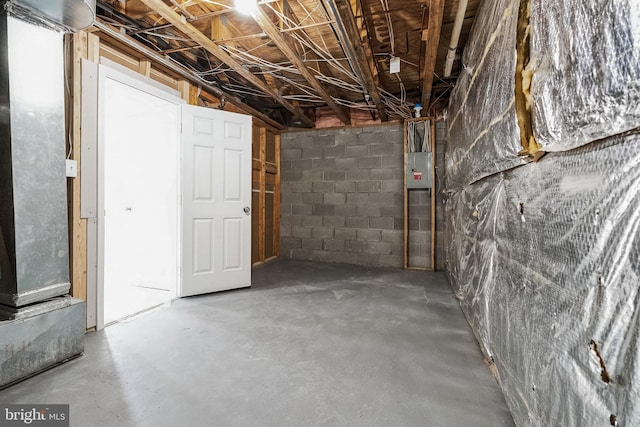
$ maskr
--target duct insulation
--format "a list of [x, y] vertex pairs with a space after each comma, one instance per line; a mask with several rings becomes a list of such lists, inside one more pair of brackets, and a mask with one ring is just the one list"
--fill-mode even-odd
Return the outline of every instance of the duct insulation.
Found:
[[640, 5], [636, 0], [544, 2], [540, 0], [487, 0], [482, 4], [463, 57], [464, 70], [450, 101], [446, 167], [447, 209], [445, 229], [447, 245], [445, 265], [454, 290], [488, 360], [492, 361], [517, 426], [561, 425], [565, 426], [640, 425], [640, 188]]
[[71, 32], [89, 27], [93, 24], [96, 14], [96, 0], [3, 0], [5, 9], [12, 15], [18, 17], [24, 21], [54, 29], [61, 31]]

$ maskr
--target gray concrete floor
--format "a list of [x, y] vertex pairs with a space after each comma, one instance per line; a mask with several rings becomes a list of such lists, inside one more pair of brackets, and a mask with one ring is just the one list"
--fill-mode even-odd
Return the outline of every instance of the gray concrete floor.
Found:
[[254, 288], [178, 300], [171, 306], [87, 335], [85, 355], [79, 358], [0, 392], [1, 403], [70, 403], [72, 426], [365, 426], [510, 426], [514, 424], [497, 383], [493, 380], [472, 333], [443, 274], [291, 261], [279, 261], [254, 269]]

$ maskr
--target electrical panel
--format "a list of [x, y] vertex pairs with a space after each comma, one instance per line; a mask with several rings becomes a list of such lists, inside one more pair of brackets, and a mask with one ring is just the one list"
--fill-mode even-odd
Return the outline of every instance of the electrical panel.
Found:
[[407, 154], [406, 177], [407, 189], [425, 189], [432, 188], [432, 152], [409, 152]]

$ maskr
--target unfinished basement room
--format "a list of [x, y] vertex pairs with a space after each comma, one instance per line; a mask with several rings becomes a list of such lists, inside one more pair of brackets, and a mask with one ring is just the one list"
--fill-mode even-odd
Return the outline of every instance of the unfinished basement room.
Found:
[[0, 426], [146, 427], [212, 426], [549, 427], [640, 426], [640, 1], [631, 0], [0, 0]]

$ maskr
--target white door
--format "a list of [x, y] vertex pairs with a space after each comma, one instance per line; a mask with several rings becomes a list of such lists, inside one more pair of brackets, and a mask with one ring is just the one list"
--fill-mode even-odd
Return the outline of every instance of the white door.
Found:
[[183, 193], [183, 255], [181, 297], [250, 286], [251, 282], [251, 117], [219, 110], [183, 105], [182, 117]]

